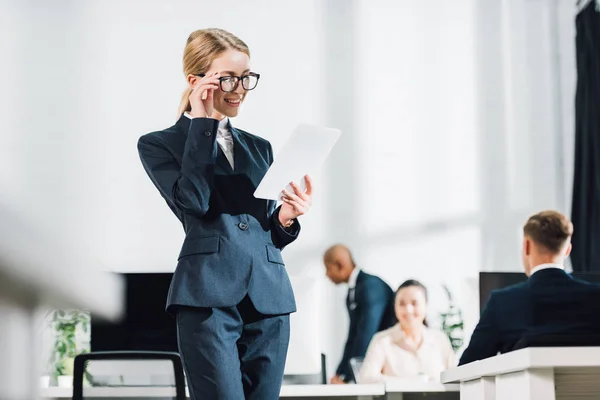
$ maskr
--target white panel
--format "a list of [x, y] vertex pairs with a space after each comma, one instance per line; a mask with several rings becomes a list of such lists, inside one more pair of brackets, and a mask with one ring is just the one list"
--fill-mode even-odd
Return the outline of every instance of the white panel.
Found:
[[473, 2], [415, 1], [380, 1], [359, 2], [358, 48], [357, 107], [362, 112], [355, 117], [361, 130], [357, 141], [360, 167], [359, 183], [363, 188], [360, 202], [361, 224], [367, 234], [376, 233], [392, 227], [429, 222], [477, 212], [479, 208], [477, 168], [477, 143], [474, 75], [475, 69]]
[[302, 277], [292, 277], [291, 279], [295, 294], [297, 307], [298, 311], [291, 315], [290, 322], [291, 326], [290, 341], [285, 369], [285, 375], [317, 374], [321, 374], [321, 312], [322, 308], [321, 291], [321, 284], [324, 278]]

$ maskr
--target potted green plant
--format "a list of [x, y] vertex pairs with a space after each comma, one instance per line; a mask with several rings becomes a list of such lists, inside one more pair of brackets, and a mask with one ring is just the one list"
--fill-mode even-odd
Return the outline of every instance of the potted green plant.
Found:
[[440, 313], [442, 331], [446, 334], [455, 352], [463, 346], [464, 340], [464, 322], [462, 312], [456, 305], [451, 292], [447, 286], [443, 284], [443, 287], [448, 299], [448, 308], [446, 312]]
[[52, 376], [57, 382], [59, 386], [67, 386], [72, 382], [74, 358], [78, 355], [89, 352], [89, 341], [82, 343], [77, 341], [77, 334], [79, 330], [84, 333], [89, 333], [90, 317], [88, 313], [77, 310], [62, 311], [64, 310], [55, 310], [50, 313], [51, 318], [50, 323], [54, 333], [54, 344], [50, 359], [50, 371], [52, 371]]

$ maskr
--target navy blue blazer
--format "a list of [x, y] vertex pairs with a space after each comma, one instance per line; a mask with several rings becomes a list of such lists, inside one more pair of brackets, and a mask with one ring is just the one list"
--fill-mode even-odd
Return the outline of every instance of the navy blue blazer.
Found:
[[349, 313], [350, 320], [348, 337], [345, 346], [342, 359], [335, 374], [345, 376], [347, 381], [353, 376], [349, 362], [351, 358], [365, 356], [369, 344], [373, 336], [378, 332], [395, 325], [397, 321], [394, 310], [394, 293], [390, 286], [379, 277], [360, 271], [357, 277], [356, 285], [354, 289], [354, 302], [350, 302], [350, 294], [345, 302]]
[[191, 119], [182, 115], [175, 125], [167, 129], [142, 136], [138, 142], [138, 151], [145, 170], [173, 212], [183, 224], [185, 238], [179, 254], [177, 267], [173, 275], [167, 301], [167, 311], [172, 312], [174, 306], [211, 307], [231, 307], [237, 305], [248, 294], [255, 308], [262, 314], [287, 314], [296, 310], [293, 292], [280, 251], [298, 237], [300, 226], [297, 220], [287, 229], [280, 225], [275, 201], [254, 198], [253, 193], [273, 160], [272, 148], [268, 141], [230, 126], [234, 142], [234, 171], [216, 141], [218, 126], [218, 120], [206, 118]]
[[600, 286], [575, 279], [561, 269], [551, 268], [541, 270], [533, 274], [527, 281], [492, 292], [471, 338], [469, 345], [461, 357], [459, 365], [494, 356], [499, 353], [509, 352], [519, 340], [525, 337], [533, 337], [550, 334], [600, 334]]

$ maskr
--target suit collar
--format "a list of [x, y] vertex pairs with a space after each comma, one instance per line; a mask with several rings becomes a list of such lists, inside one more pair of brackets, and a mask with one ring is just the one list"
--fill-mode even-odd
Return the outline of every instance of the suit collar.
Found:
[[547, 263], [538, 265], [531, 270], [531, 276], [532, 276], [537, 272], [539, 271], [553, 268], [556, 269], [564, 270], [564, 266], [560, 264], [556, 264]]
[[250, 157], [251, 150], [248, 146], [241, 132], [229, 124], [229, 128], [232, 135], [234, 144], [233, 149], [234, 159], [234, 163], [236, 170], [246, 171], [249, 177], [251, 172], [247, 170], [248, 166], [252, 167], [254, 163], [251, 163], [249, 159]]
[[528, 282], [533, 283], [542, 281], [548, 279], [552, 280], [553, 279], [558, 279], [563, 278], [572, 279], [571, 275], [568, 274], [564, 269], [554, 268], [543, 269], [538, 271], [530, 276]]
[[219, 124], [218, 128], [221, 133], [224, 134], [230, 133], [231, 129], [231, 125], [230, 121], [228, 117], [225, 117], [225, 118], [220, 121], [219, 120]]

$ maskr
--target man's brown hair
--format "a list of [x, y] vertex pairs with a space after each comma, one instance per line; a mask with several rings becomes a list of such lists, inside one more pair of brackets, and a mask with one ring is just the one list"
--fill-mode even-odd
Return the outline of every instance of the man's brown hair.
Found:
[[544, 211], [530, 217], [525, 225], [523, 229], [524, 235], [528, 237], [538, 244], [542, 246], [552, 253], [556, 254], [560, 252], [573, 233], [573, 224], [563, 215], [556, 211]]

